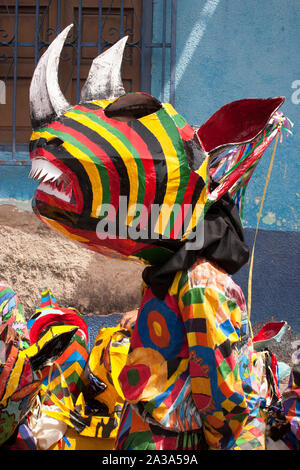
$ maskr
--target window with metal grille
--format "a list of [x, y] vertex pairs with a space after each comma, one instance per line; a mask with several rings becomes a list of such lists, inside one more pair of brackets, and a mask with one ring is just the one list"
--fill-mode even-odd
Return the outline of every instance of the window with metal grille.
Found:
[[0, 0], [0, 164], [29, 164], [27, 145], [31, 131], [28, 100], [29, 86], [33, 72], [39, 58], [50, 43], [61, 30], [70, 23], [75, 24], [62, 51], [59, 73], [60, 86], [69, 102], [75, 104], [78, 100], [81, 88], [87, 76], [92, 61], [96, 56], [125, 35], [129, 36], [125, 50], [122, 68], [122, 77], [126, 91], [144, 91], [150, 93], [155, 82], [155, 90], [159, 86], [161, 91], [159, 98], [166, 101], [174, 102], [175, 45], [176, 23], [176, 0], [7, 0]]

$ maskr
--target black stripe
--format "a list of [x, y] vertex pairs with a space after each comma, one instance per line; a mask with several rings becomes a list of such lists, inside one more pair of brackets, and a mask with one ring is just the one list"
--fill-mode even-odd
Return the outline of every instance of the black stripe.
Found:
[[203, 318], [193, 318], [195, 319], [190, 319], [185, 322], [185, 328], [187, 332], [195, 332], [206, 333], [206, 320]]
[[[71, 154], [64, 148], [60, 146], [58, 147], [54, 147], [52, 146], [47, 148], [48, 140], [44, 138], [40, 138], [30, 143], [29, 148], [31, 152], [34, 149], [41, 148], [46, 150], [53, 155], [56, 159], [60, 161], [72, 171], [77, 177], [80, 183], [80, 188], [82, 193], [83, 199], [83, 206], [82, 215], [89, 216], [91, 212], [92, 208], [93, 195], [91, 183], [87, 173], [84, 167], [80, 162], [80, 160], [75, 157]], [[59, 213], [64, 211], [58, 210]]]
[[[64, 117], [64, 125], [72, 128], [85, 136], [90, 140], [96, 145], [103, 150], [105, 154], [109, 157], [117, 172], [119, 177], [120, 187], [120, 196], [127, 196], [127, 204], [129, 199], [130, 184], [126, 166], [123, 161], [122, 157], [112, 145], [95, 131], [87, 126], [81, 123], [70, 118]], [[117, 215], [117, 223], [119, 220], [119, 212]], [[114, 189], [110, 187], [111, 191]], [[99, 160], [100, 165], [101, 160]]]
[[[96, 110], [105, 109], [101, 106], [100, 106], [97, 104], [90, 102], [83, 102], [85, 103], [81, 103], [80, 106], [81, 106], [88, 109], [92, 110]], [[74, 110], [78, 109], [75, 105]]]
[[84, 203], [82, 213], [82, 215], [86, 216], [90, 216], [92, 209], [93, 195], [92, 186], [88, 175], [84, 167], [81, 163], [80, 160], [75, 157], [64, 148], [59, 147], [57, 148], [51, 148], [51, 152], [56, 159], [60, 161], [66, 166], [75, 174], [78, 179], [83, 198]]
[[[156, 180], [155, 185], [155, 195], [153, 204], [158, 205], [162, 205], [165, 197], [167, 186], [167, 178], [168, 180], [166, 160], [164, 153], [160, 143], [152, 132], [138, 120], [133, 120], [127, 124], [139, 135], [146, 145], [150, 154], [151, 154], [154, 167]], [[151, 215], [152, 209], [149, 215], [148, 222], [148, 235], [145, 236], [149, 241], [153, 240], [155, 244], [157, 241], [153, 232], [155, 227], [155, 223], [151, 223]]]
[[165, 156], [161, 145], [155, 136], [138, 120], [135, 120], [128, 123], [129, 127], [131, 127], [141, 138], [147, 146], [150, 154], [151, 154], [154, 166], [156, 178], [156, 183], [154, 204], [162, 204], [165, 196], [167, 185], [167, 168]]
[[38, 147], [44, 147], [47, 143], [49, 141], [45, 138], [40, 137], [34, 140], [31, 140], [29, 143], [29, 151], [30, 153]]

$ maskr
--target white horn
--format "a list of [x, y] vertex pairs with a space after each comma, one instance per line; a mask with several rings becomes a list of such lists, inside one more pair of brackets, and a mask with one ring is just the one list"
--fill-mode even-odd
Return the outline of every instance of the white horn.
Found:
[[81, 91], [80, 102], [84, 102], [102, 99], [113, 99], [125, 93], [121, 77], [121, 68], [124, 50], [128, 37], [129, 36], [125, 36], [107, 50], [94, 59], [92, 64], [86, 81]]
[[59, 57], [64, 43], [69, 31], [73, 25], [71, 24], [61, 32], [49, 46], [40, 59], [35, 70], [31, 81], [29, 94], [30, 106], [30, 115], [33, 129], [43, 124], [49, 122], [58, 115], [62, 114], [64, 110], [70, 107], [69, 103], [65, 99], [60, 89], [58, 82], [58, 73]]
[[48, 49], [48, 58], [46, 74], [46, 78], [47, 88], [50, 100], [55, 112], [57, 116], [63, 115], [65, 111], [71, 107], [71, 106], [66, 99], [60, 89], [58, 79], [58, 74], [59, 62], [61, 51], [63, 47], [68, 34], [73, 25], [72, 23], [62, 31], [55, 39], [50, 45]]
[[31, 81], [29, 94], [30, 108], [30, 115], [33, 129], [40, 126], [41, 124], [45, 123], [55, 116], [55, 112], [50, 100], [47, 88], [46, 81], [46, 70], [48, 58], [48, 48], [41, 57], [36, 67]]

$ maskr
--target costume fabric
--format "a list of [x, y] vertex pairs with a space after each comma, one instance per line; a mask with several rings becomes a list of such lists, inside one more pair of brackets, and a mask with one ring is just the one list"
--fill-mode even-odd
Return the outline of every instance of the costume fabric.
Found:
[[[84, 369], [89, 356], [88, 342], [89, 338], [87, 325], [78, 311], [72, 308], [61, 308], [50, 289], [46, 288], [42, 292], [40, 303], [36, 309], [36, 313], [28, 322], [30, 328], [29, 333], [31, 344], [38, 344], [39, 338], [43, 336], [52, 325], [52, 329], [58, 334], [63, 334], [77, 327], [76, 331], [72, 336], [66, 345], [63, 351], [50, 366], [45, 366], [41, 372], [43, 384], [59, 399], [63, 398], [65, 391], [62, 386], [61, 381], [61, 373], [63, 375], [70, 393], [75, 401], [86, 386], [86, 381], [84, 377]], [[40, 393], [45, 405], [52, 405], [53, 403], [47, 394], [45, 397], [45, 393], [42, 389]]]
[[[79, 103], [73, 106], [66, 100], [59, 86], [58, 75], [59, 57], [72, 25], [68, 25], [51, 43], [38, 62], [30, 87], [30, 111], [33, 130], [30, 143], [31, 177], [40, 180], [33, 199], [33, 210], [45, 224], [101, 254], [150, 264], [143, 274], [146, 288], [132, 338], [126, 364], [119, 361], [115, 371], [110, 371], [108, 356], [119, 341], [97, 343], [101, 369], [93, 359], [86, 370], [91, 380], [90, 397], [107, 406], [109, 415], [101, 418], [101, 437], [113, 437], [118, 421], [109, 413], [116, 412], [114, 403], [104, 403], [107, 396], [112, 397], [101, 374], [107, 369], [120, 398], [125, 400], [116, 443], [118, 449], [203, 449], [264, 449], [264, 421], [260, 414], [260, 393], [262, 369], [253, 348], [243, 293], [229, 276], [249, 260], [239, 216], [243, 213], [245, 189], [254, 170], [263, 154], [287, 120], [277, 111], [284, 101], [283, 97], [239, 100], [225, 105], [195, 131], [169, 103], [163, 103], [144, 93], [126, 93], [121, 81], [121, 64], [127, 38], [123, 38], [93, 61], [88, 77], [82, 88]], [[81, 425], [90, 420], [82, 392], [74, 404], [73, 397], [64, 395], [62, 410], [69, 426], [75, 421]], [[94, 415], [93, 436], [98, 434], [98, 422]], [[116, 371], [120, 365], [119, 384], [115, 383]], [[193, 249], [187, 247], [198, 232]], [[52, 397], [58, 407], [60, 401]]]
[[4, 323], [12, 327], [18, 333], [20, 338], [19, 343], [19, 349], [23, 349], [28, 347], [30, 343], [29, 335], [27, 325], [23, 312], [21, 304], [18, 297], [12, 288], [7, 286], [3, 284], [0, 284], [0, 325]]
[[204, 257], [212, 262], [216, 264], [230, 274], [237, 272], [247, 261], [249, 257], [249, 250], [244, 239], [244, 234], [237, 207], [230, 195], [227, 193], [209, 209], [204, 218], [203, 223], [198, 234], [200, 244], [196, 239], [194, 244], [189, 246], [185, 243], [165, 264], [146, 267], [142, 274], [144, 282], [151, 287], [152, 291], [158, 298], [163, 299], [167, 293], [169, 288], [173, 281], [174, 277], [179, 270], [189, 269], [200, 257]]
[[126, 403], [121, 420], [117, 441], [117, 449], [184, 449], [209, 447], [213, 449], [264, 448], [264, 422], [260, 414], [259, 378], [255, 375], [254, 364], [256, 356], [251, 343], [245, 300], [242, 291], [225, 272], [205, 259], [200, 259], [188, 270], [178, 272], [164, 300], [155, 297], [150, 288], [146, 288], [132, 338], [127, 363], [119, 377]]
[[[12, 288], [2, 284], [0, 286], [0, 325], [7, 325], [14, 329], [19, 334], [19, 338], [16, 342], [12, 341], [6, 342], [6, 336], [5, 329], [2, 331], [0, 339], [0, 446], [13, 446], [10, 448], [23, 449], [27, 449], [33, 445], [29, 430], [26, 425], [26, 416], [37, 394], [40, 387], [40, 383], [39, 378], [36, 373], [32, 368], [27, 357], [21, 354], [28, 348], [30, 343], [28, 331], [25, 318], [18, 297]], [[17, 426], [21, 423], [20, 427]]]

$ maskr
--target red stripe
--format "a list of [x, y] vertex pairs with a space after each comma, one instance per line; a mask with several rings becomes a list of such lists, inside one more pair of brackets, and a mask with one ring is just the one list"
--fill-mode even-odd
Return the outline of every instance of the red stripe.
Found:
[[194, 136], [195, 132], [193, 128], [192, 128], [187, 122], [183, 128], [178, 128], [177, 126], [178, 131], [180, 134], [182, 139], [185, 141], [191, 140]]
[[0, 398], [1, 400], [4, 394], [5, 394], [7, 382], [8, 382], [10, 374], [14, 367], [18, 357], [19, 350], [14, 346], [12, 346], [7, 360], [6, 361], [2, 369], [2, 371], [0, 375]]
[[[176, 219], [170, 234], [170, 239], [177, 239], [179, 231], [181, 230], [184, 224], [185, 218], [189, 215], [191, 215], [191, 207], [184, 208], [184, 205], [189, 206], [191, 203], [196, 184], [200, 176], [194, 172], [191, 171], [189, 181], [185, 192], [183, 201], [181, 206], [181, 210]], [[182, 229], [181, 237], [184, 234]], [[187, 222], [185, 228], [187, 228], [188, 224]]]
[[275, 136], [271, 134], [268, 138], [264, 139], [260, 145], [254, 149], [252, 154], [251, 154], [243, 161], [238, 165], [232, 173], [228, 175], [225, 179], [213, 192], [213, 193], [217, 194], [217, 199], [220, 199], [223, 195], [225, 193], [232, 188], [232, 187], [237, 181], [248, 169], [257, 159], [261, 157], [262, 154], [270, 144]]
[[77, 340], [73, 340], [59, 358], [58, 357], [57, 361], [59, 365], [63, 365], [68, 360], [70, 356], [76, 352], [84, 359], [87, 360], [89, 355], [87, 349], [82, 346]]
[[[78, 229], [70, 227], [60, 222], [58, 223], [70, 233], [78, 236], [86, 238], [89, 242], [82, 242], [87, 245], [89, 249], [108, 256], [118, 258], [123, 255], [125, 258], [129, 256], [133, 255], [141, 250], [146, 249], [153, 248], [153, 245], [144, 243], [139, 243], [132, 241], [128, 239], [124, 239], [116, 237], [113, 239], [109, 239], [99, 240], [96, 232]], [[47, 221], [45, 218], [45, 222], [47, 225]]]
[[[119, 203], [120, 185], [119, 176], [117, 171], [112, 161], [109, 156], [105, 153], [103, 149], [93, 142], [87, 137], [83, 134], [75, 130], [71, 127], [62, 124], [55, 121], [52, 126], [55, 129], [62, 132], [65, 132], [73, 137], [88, 148], [95, 156], [99, 158], [105, 167], [106, 168], [109, 179], [110, 188], [114, 188], [113, 189], [110, 194], [111, 197], [110, 202], [114, 207], [117, 213]], [[106, 220], [110, 220], [109, 215]]]
[[83, 330], [86, 336], [86, 340], [88, 343], [88, 329], [84, 320], [72, 311], [68, 309], [57, 309], [59, 312], [63, 312], [63, 314], [56, 314], [52, 312], [37, 318], [30, 328], [30, 340], [32, 345], [37, 342], [40, 334], [45, 327], [58, 321], [61, 323], [77, 326], [82, 330]]
[[76, 204], [71, 204], [61, 200], [36, 189], [38, 199], [48, 204], [52, 205], [53, 198], [55, 198], [55, 204], [56, 206], [66, 210], [70, 209], [72, 211], [78, 214], [82, 212], [83, 206], [83, 199], [82, 194], [79, 183], [77, 177], [73, 171], [63, 163], [59, 160], [55, 158], [52, 154], [43, 148], [38, 148], [31, 152], [31, 158], [43, 157], [51, 162], [64, 173], [65, 173], [72, 182], [75, 194], [76, 200]]
[[145, 141], [140, 136], [128, 123], [123, 122], [109, 118], [105, 114], [103, 109], [101, 109], [94, 111], [83, 106], [76, 106], [76, 108], [84, 112], [92, 112], [102, 120], [116, 129], [124, 135], [124, 136], [130, 143], [138, 153], [144, 168], [145, 174], [145, 178], [144, 182], [145, 186], [145, 192], [144, 205], [150, 210], [150, 205], [154, 202], [155, 196], [156, 178], [156, 174], [152, 156]]

